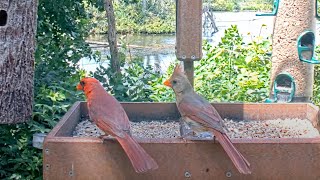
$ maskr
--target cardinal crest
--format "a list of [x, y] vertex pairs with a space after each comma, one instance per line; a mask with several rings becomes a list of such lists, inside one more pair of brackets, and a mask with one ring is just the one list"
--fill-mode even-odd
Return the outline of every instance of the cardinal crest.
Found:
[[180, 63], [175, 66], [173, 74], [177, 74], [175, 73], [180, 74], [182, 74], [180, 73], [184, 74], [183, 65]]

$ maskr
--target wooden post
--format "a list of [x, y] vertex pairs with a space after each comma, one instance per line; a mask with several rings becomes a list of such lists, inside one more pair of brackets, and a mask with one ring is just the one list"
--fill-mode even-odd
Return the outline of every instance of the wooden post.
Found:
[[0, 3], [0, 124], [10, 124], [14, 123], [25, 122], [30, 119], [32, 115], [34, 70], [34, 62], [35, 42], [37, 10], [37, 0], [29, 0], [25, 1], [17, 0], [1, 0]]
[[202, 0], [176, 0], [176, 55], [179, 60], [184, 62], [184, 69], [186, 73], [191, 84], [193, 85], [193, 77], [194, 72], [193, 61], [202, 59]]
[[117, 46], [116, 31], [115, 18], [114, 11], [113, 7], [112, 0], [105, 0], [105, 5], [106, 13], [108, 21], [108, 39], [111, 57], [111, 67], [114, 72], [120, 72], [120, 64], [119, 59]]

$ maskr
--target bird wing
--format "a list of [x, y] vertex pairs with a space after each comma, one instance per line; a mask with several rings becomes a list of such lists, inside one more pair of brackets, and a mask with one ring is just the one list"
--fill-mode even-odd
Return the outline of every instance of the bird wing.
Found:
[[178, 105], [178, 108], [182, 116], [185, 116], [199, 123], [205, 127], [209, 128], [213, 128], [219, 131], [224, 133], [224, 131], [222, 127], [222, 119], [216, 110], [208, 101], [204, 99], [200, 96], [196, 94], [194, 94], [194, 95], [187, 98], [182, 98], [182, 99]]
[[88, 106], [89, 108], [89, 113], [90, 117], [97, 125], [100, 129], [112, 135], [117, 135], [115, 136], [124, 137], [123, 132], [126, 132], [130, 134], [130, 126], [129, 119], [125, 111], [122, 106], [116, 99], [112, 98], [112, 96], [106, 97], [108, 96], [101, 96], [100, 99], [95, 99], [95, 101]]

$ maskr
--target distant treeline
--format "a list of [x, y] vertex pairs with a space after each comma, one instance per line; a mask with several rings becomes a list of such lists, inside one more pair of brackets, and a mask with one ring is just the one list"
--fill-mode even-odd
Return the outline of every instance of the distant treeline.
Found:
[[[114, 7], [116, 19], [116, 25], [118, 33], [151, 33], [155, 34], [160, 33], [173, 33], [175, 30], [175, 0], [163, 0], [159, 1], [155, 0], [114, 0]], [[271, 11], [273, 6], [273, 0], [203, 0], [203, 7], [212, 11]], [[98, 9], [96, 6], [90, 5], [88, 2], [86, 9], [91, 15], [92, 24], [94, 27], [91, 33], [107, 33], [107, 21], [105, 17], [105, 13], [102, 8]]]

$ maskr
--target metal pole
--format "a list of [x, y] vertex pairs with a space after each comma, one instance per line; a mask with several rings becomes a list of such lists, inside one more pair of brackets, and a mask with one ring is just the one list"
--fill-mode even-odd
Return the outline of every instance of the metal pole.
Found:
[[191, 85], [194, 86], [194, 62], [192, 61], [184, 61], [184, 70], [187, 76], [189, 81], [190, 81]]

